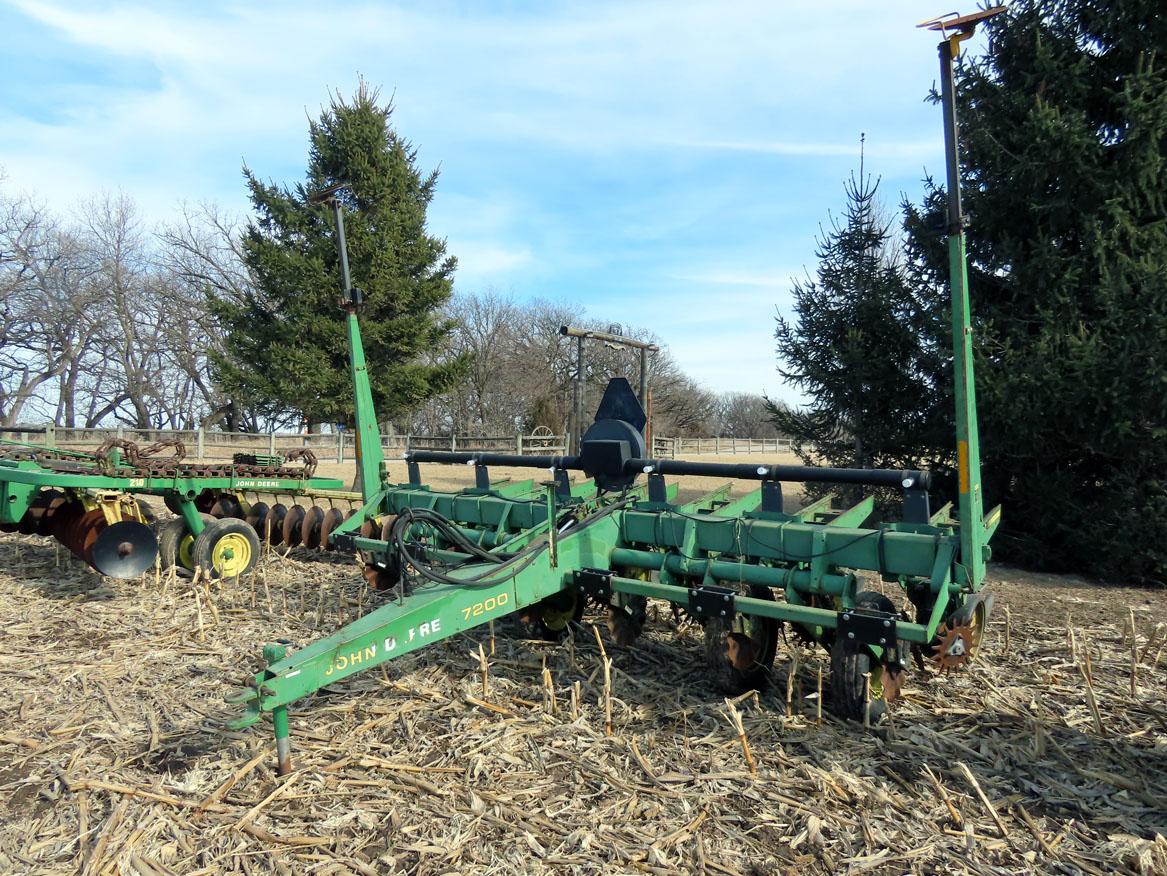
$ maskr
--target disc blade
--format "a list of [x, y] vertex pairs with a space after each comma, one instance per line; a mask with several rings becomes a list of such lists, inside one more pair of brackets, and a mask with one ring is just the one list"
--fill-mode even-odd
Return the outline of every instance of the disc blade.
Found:
[[335, 549], [334, 545], [330, 542], [331, 533], [344, 522], [344, 515], [338, 508], [330, 508], [324, 514], [324, 518], [320, 528], [320, 547], [330, 552]]
[[305, 510], [302, 506], [294, 505], [289, 508], [284, 520], [282, 529], [283, 543], [289, 547], [294, 547], [301, 543], [301, 530], [305, 515]]
[[270, 535], [270, 543], [273, 547], [283, 543], [283, 525], [288, 509], [281, 503], [277, 503], [271, 506], [264, 525], [264, 530], [261, 534], [261, 539]]
[[89, 555], [90, 564], [101, 574], [116, 578], [134, 578], [153, 566], [157, 552], [157, 542], [153, 531], [144, 523], [123, 520], [103, 528], [90, 548]]
[[324, 510], [316, 505], [306, 509], [301, 528], [301, 543], [304, 547], [312, 549], [320, 547], [320, 531], [324, 518]]

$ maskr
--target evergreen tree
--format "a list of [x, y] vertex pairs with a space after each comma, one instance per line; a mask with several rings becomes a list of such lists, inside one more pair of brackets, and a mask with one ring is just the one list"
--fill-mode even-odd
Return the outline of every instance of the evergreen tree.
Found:
[[446, 254], [445, 242], [426, 233], [426, 211], [434, 193], [439, 172], [422, 173], [417, 167], [417, 151], [390, 126], [392, 103], [378, 104], [378, 92], [362, 81], [350, 102], [337, 94], [309, 129], [311, 147], [306, 180], [290, 188], [264, 183], [246, 166], [244, 172], [256, 216], [243, 235], [243, 256], [252, 284], [239, 300], [216, 299], [211, 304], [224, 329], [226, 354], [216, 360], [217, 379], [228, 393], [276, 420], [294, 411], [313, 429], [323, 422], [351, 423], [353, 408], [343, 311], [339, 307], [339, 266], [331, 209], [308, 202], [311, 194], [339, 182], [348, 183], [339, 195], [346, 211], [345, 226], [353, 282], [366, 296], [361, 315], [363, 338], [379, 420], [387, 420], [448, 386], [461, 370], [458, 358], [437, 366], [420, 361], [420, 353], [444, 345], [452, 327], [436, 314], [451, 295], [455, 258]]
[[[1003, 526], [994, 541], [997, 556], [1041, 567], [1146, 581], [1167, 581], [1167, 195], [1167, 19], [1160, 0], [1016, 0], [1007, 14], [988, 21], [989, 47], [984, 57], [962, 63], [957, 86], [966, 213], [969, 217], [970, 280], [978, 361], [978, 391], [987, 503], [1004, 502]], [[907, 212], [907, 227], [922, 283], [937, 290], [947, 282], [943, 239], [936, 234], [944, 194], [933, 187], [924, 204]]]
[[830, 232], [821, 233], [816, 254], [818, 265], [815, 278], [795, 283], [793, 291], [796, 322], [778, 316], [776, 335], [781, 375], [812, 399], [806, 408], [785, 408], [770, 403], [771, 416], [778, 429], [792, 437], [795, 452], [807, 463], [849, 467], [938, 468], [946, 464], [952, 439], [941, 441], [944, 424], [927, 400], [943, 390], [943, 355], [933, 343], [937, 313], [914, 298], [904, 270], [891, 245], [891, 223], [878, 215], [878, 182], [862, 176], [852, 177], [845, 186], [847, 202], [843, 221], [832, 219]]

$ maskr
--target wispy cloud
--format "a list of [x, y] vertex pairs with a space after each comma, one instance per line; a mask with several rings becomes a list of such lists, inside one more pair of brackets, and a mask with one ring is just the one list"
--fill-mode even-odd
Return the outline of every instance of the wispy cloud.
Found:
[[[759, 141], [733, 141], [723, 140], [693, 141], [677, 144], [696, 149], [754, 153], [758, 154], [809, 157], [838, 157], [857, 158], [861, 152], [857, 136], [855, 141], [850, 143]], [[865, 145], [863, 150], [866, 156], [873, 160], [908, 160], [920, 162], [937, 155], [941, 144], [939, 136], [913, 141], [873, 142]]]

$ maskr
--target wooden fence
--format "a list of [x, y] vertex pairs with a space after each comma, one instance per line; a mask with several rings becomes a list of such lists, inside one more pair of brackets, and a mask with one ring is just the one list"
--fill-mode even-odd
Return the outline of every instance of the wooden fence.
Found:
[[[214, 430], [143, 430], [126, 428], [106, 429], [82, 429], [47, 426], [18, 426], [0, 429], [0, 437], [73, 450], [93, 450], [109, 438], [120, 438], [132, 441], [143, 447], [162, 440], [179, 440], [184, 444], [188, 458], [203, 460], [230, 459], [234, 453], [273, 454], [295, 448], [309, 448], [321, 459], [333, 459], [341, 463], [355, 457], [355, 434], [345, 431], [324, 434], [227, 432]], [[382, 437], [382, 446], [388, 458], [400, 458], [409, 449], [477, 451], [526, 455], [562, 455], [566, 453], [567, 435], [517, 433], [509, 436], [474, 436], [466, 435], [432, 436], [390, 435]]]
[[791, 439], [787, 438], [701, 437], [691, 438], [653, 436], [653, 458], [686, 458], [692, 456], [711, 454], [719, 455], [728, 454], [736, 455], [740, 454], [787, 453], [791, 451]]
[[[145, 446], [161, 440], [176, 439], [184, 443], [189, 459], [229, 459], [236, 453], [275, 454], [282, 450], [307, 447], [320, 458], [342, 462], [355, 456], [354, 433], [344, 431], [324, 434], [227, 432], [214, 430], [193, 430], [83, 429], [48, 426], [18, 426], [0, 429], [0, 437], [69, 449], [92, 450], [111, 437], [123, 438]], [[568, 453], [568, 436], [543, 433], [500, 436], [447, 435], [438, 436], [389, 435], [381, 438], [387, 458], [400, 458], [409, 449], [495, 452], [525, 455], [563, 455]], [[651, 455], [655, 458], [682, 458], [711, 454], [719, 455], [776, 454], [791, 452], [791, 441], [787, 438], [706, 437], [676, 437], [654, 436]]]

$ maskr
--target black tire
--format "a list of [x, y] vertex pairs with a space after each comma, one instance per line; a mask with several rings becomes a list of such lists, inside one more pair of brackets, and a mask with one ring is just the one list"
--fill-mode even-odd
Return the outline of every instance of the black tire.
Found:
[[[770, 670], [775, 657], [779, 632], [779, 623], [776, 619], [750, 615], [738, 615], [735, 619], [711, 618], [704, 622], [704, 645], [708, 677], [715, 688], [724, 693], [737, 694], [750, 690], [763, 690], [768, 685]], [[770, 588], [750, 585], [745, 595], [749, 597], [775, 601]]]
[[[157, 532], [158, 549], [161, 569], [168, 569], [174, 566], [193, 571], [194, 566], [193, 555], [193, 545], [194, 539], [190, 534], [184, 519], [179, 516], [162, 525]], [[205, 525], [216, 519], [207, 514], [201, 514]]]
[[194, 541], [192, 554], [196, 565], [202, 569], [204, 574], [212, 578], [227, 578], [240, 577], [251, 572], [259, 560], [261, 548], [259, 538], [255, 530], [242, 520], [234, 518], [222, 518], [209, 523]]
[[[631, 647], [642, 632], [647, 616], [648, 598], [641, 595], [624, 593], [616, 595], [623, 605], [605, 604], [608, 629], [614, 643], [621, 647]], [[617, 576], [645, 581], [651, 580], [651, 571], [643, 568], [627, 567], [620, 567], [613, 570]]]
[[518, 635], [523, 638], [557, 642], [565, 638], [571, 622], [579, 623], [582, 618], [585, 601], [574, 587], [568, 587], [563, 590], [511, 615]]
[[630, 647], [641, 634], [647, 617], [647, 597], [639, 595], [626, 595], [623, 606], [608, 605], [608, 628], [614, 642], [620, 647]]
[[[850, 650], [842, 637], [836, 636], [830, 648], [831, 708], [836, 715], [849, 720], [863, 721], [866, 708], [865, 685], [864, 676], [871, 672], [871, 721], [879, 720], [887, 707], [882, 686], [882, 677], [887, 668], [873, 659], [871, 652], [865, 647], [860, 646]], [[857, 595], [854, 607], [895, 614], [895, 605], [883, 594], [872, 591], [863, 591]], [[908, 654], [908, 643], [902, 640], [897, 644], [900, 663]]]

